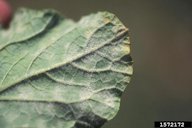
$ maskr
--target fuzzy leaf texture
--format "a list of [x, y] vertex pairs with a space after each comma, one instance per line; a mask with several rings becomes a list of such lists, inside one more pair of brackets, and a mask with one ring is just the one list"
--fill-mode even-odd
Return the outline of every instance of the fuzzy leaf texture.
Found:
[[53, 10], [46, 10], [38, 11], [24, 8], [17, 11], [10, 25], [9, 29], [0, 29], [0, 127], [3, 128], [99, 128], [107, 121], [111, 120], [117, 113], [119, 109], [121, 95], [130, 81], [131, 76], [133, 71], [132, 66], [132, 60], [130, 56], [130, 45], [128, 33], [128, 29], [123, 25], [115, 15], [108, 12], [100, 12], [83, 17], [79, 22], [75, 22], [69, 19], [64, 18], [57, 12]]

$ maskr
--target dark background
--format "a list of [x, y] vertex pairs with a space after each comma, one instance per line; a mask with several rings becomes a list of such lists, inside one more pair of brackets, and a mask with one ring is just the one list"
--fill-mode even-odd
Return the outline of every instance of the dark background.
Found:
[[153, 0], [149, 1], [145, 0], [69, 0], [8, 0], [12, 6], [14, 10], [20, 7], [28, 7], [36, 9], [53, 8], [62, 12], [67, 17], [69, 17], [77, 21], [81, 16], [98, 11], [109, 11], [117, 15], [124, 24], [129, 27], [132, 46], [132, 56], [134, 60], [134, 74], [132, 80], [122, 97], [122, 101], [120, 111], [117, 116], [102, 128], [153, 128], [153, 122], [160, 120], [184, 120], [192, 121], [192, 66], [192, 0]]

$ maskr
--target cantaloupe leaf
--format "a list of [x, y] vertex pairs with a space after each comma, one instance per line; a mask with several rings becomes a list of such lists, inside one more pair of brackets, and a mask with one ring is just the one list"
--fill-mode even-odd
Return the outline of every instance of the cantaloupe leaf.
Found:
[[128, 33], [128, 29], [123, 25], [115, 15], [108, 12], [100, 12], [83, 17], [79, 22], [75, 22], [69, 19], [62, 17], [58, 12], [51, 10], [38, 11], [27, 9], [21, 9], [17, 11], [9, 29], [1, 29], [0, 32], [0, 126], [3, 128], [79, 128], [99, 128], [107, 121], [112, 119], [117, 113], [119, 109], [121, 95], [130, 81], [130, 78], [133, 72], [132, 65], [132, 60], [130, 56], [130, 45]]

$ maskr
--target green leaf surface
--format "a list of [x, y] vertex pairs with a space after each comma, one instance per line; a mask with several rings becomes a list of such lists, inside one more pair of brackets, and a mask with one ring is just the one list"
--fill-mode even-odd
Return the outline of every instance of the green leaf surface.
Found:
[[5, 30], [1, 28], [0, 33], [0, 126], [3, 128], [79, 128], [99, 128], [107, 121], [112, 119], [118, 112], [120, 104], [120, 98], [122, 93], [128, 84], [133, 71], [132, 66], [132, 60], [130, 56], [130, 45], [128, 33], [128, 29], [122, 24], [116, 16], [108, 12], [100, 12], [83, 17], [79, 22], [75, 22], [69, 19], [62, 17], [58, 12], [51, 10], [36, 11], [28, 9], [21, 9], [17, 11], [9, 29]]

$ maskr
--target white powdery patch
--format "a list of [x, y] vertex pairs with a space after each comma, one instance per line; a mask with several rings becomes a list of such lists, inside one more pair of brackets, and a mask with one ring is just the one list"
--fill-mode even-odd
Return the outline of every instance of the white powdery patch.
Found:
[[50, 38], [50, 43], [52, 41], [53, 43], [56, 39], [57, 41], [57, 36], [53, 37]]
[[103, 96], [98, 99], [100, 99], [103, 101], [100, 101], [108, 106], [113, 107], [111, 108], [115, 108], [115, 103], [114, 98], [109, 92], [105, 92], [107, 93], [103, 94]]
[[24, 124], [19, 127], [23, 128], [29, 128], [31, 126], [28, 124]]
[[62, 96], [61, 93], [63, 93], [59, 87], [57, 87], [52, 91], [53, 95], [53, 98], [58, 100], [62, 100]]
[[16, 28], [16, 33], [21, 33], [25, 32], [26, 28], [25, 30], [26, 27], [23, 27], [19, 26], [17, 27]]
[[115, 107], [115, 103], [113, 98], [109, 97], [107, 99], [106, 97], [105, 103], [109, 106], [113, 108]]
[[46, 128], [47, 126], [46, 127], [46, 123], [43, 119], [39, 119], [36, 124], [38, 124], [36, 125], [40, 128]]
[[36, 103], [35, 105], [35, 109], [36, 111], [39, 115], [47, 113], [46, 114], [48, 118], [48, 115], [51, 120], [55, 115], [54, 109], [54, 105], [50, 103], [49, 103], [45, 106], [44, 104]]
[[88, 87], [83, 91], [81, 91], [80, 96], [80, 97], [81, 100], [85, 100], [90, 99], [91, 95], [92, 96], [94, 92], [90, 87]]
[[29, 94], [21, 93], [18, 95], [18, 98], [25, 100], [28, 100], [30, 98]]
[[25, 86], [22, 88], [18, 88], [17, 90], [19, 94], [18, 93], [18, 97], [24, 100], [29, 100], [34, 98], [35, 97], [35, 93]]

